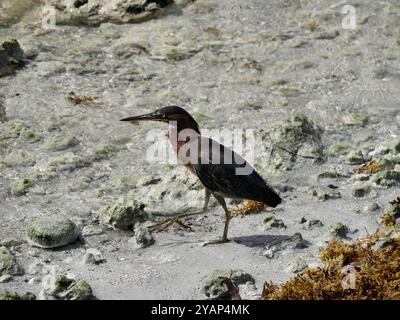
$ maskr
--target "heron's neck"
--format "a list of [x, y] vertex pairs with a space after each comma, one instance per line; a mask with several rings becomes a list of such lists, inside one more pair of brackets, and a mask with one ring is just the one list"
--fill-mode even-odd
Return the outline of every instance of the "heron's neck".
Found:
[[193, 120], [195, 119], [182, 118], [184, 119], [179, 119], [176, 123], [177, 130], [178, 134], [183, 130], [190, 130], [188, 129], [195, 131], [198, 135], [202, 134], [200, 132], [199, 126], [196, 121]]
[[184, 123], [180, 122], [170, 123], [169, 128], [167, 136], [168, 136], [170, 142], [176, 151], [178, 151], [182, 145], [188, 142], [198, 139], [201, 134], [197, 123]]

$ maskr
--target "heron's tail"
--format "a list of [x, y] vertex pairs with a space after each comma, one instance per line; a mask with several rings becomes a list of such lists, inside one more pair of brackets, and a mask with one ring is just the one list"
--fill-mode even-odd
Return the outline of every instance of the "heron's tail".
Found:
[[271, 188], [267, 188], [265, 194], [265, 200], [263, 201], [267, 206], [272, 207], [274, 208], [278, 206], [282, 201], [281, 197]]

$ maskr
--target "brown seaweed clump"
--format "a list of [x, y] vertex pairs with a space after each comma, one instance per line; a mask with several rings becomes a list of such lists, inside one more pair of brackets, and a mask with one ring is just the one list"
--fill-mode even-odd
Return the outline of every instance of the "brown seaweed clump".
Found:
[[231, 211], [233, 216], [237, 216], [241, 215], [241, 216], [253, 214], [254, 213], [258, 213], [262, 211], [268, 207], [264, 204], [264, 203], [256, 201], [250, 200], [248, 201], [247, 201], [241, 206], [237, 208], [233, 208]]
[[280, 286], [269, 282], [264, 284], [263, 297], [268, 300], [331, 300], [335, 299], [354, 300], [379, 299], [400, 299], [400, 225], [398, 224], [387, 229], [378, 231], [373, 235], [354, 244], [348, 244], [336, 239], [331, 240], [327, 246], [321, 253], [320, 258], [325, 266], [321, 268], [309, 268]]

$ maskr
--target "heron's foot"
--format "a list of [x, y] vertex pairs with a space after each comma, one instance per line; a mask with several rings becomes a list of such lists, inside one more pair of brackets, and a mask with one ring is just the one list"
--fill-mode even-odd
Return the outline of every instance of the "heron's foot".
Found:
[[180, 220], [184, 219], [192, 216], [204, 214], [205, 210], [203, 209], [198, 211], [183, 214], [170, 218], [164, 220], [160, 222], [153, 225], [149, 226], [149, 230], [157, 232], [161, 232], [167, 229], [171, 226], [175, 224], [179, 226], [181, 228], [186, 230], [190, 230], [192, 228]]
[[173, 218], [167, 219], [159, 223], [149, 226], [150, 231], [161, 232], [167, 229], [171, 226], [175, 224], [182, 228], [187, 230], [191, 229], [191, 227], [187, 225], [180, 220], [180, 217], [177, 217]]

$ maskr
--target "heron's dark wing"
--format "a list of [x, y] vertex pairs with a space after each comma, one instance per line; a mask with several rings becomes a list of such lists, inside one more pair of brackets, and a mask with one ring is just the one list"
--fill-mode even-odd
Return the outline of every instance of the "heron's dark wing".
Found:
[[[199, 164], [194, 167], [195, 172], [205, 187], [213, 192], [217, 192], [229, 198], [239, 198], [263, 202], [269, 206], [276, 207], [282, 200], [272, 187], [268, 185], [262, 177], [240, 156], [230, 149], [208, 138], [201, 138], [210, 140], [210, 148], [213, 149], [208, 151], [209, 161], [199, 160]], [[224, 163], [223, 156], [232, 152], [232, 163]], [[238, 170], [245, 167], [252, 169], [246, 174], [238, 174]], [[220, 161], [216, 162], [212, 158], [216, 153], [220, 153]], [[204, 155], [203, 149], [200, 153]]]

